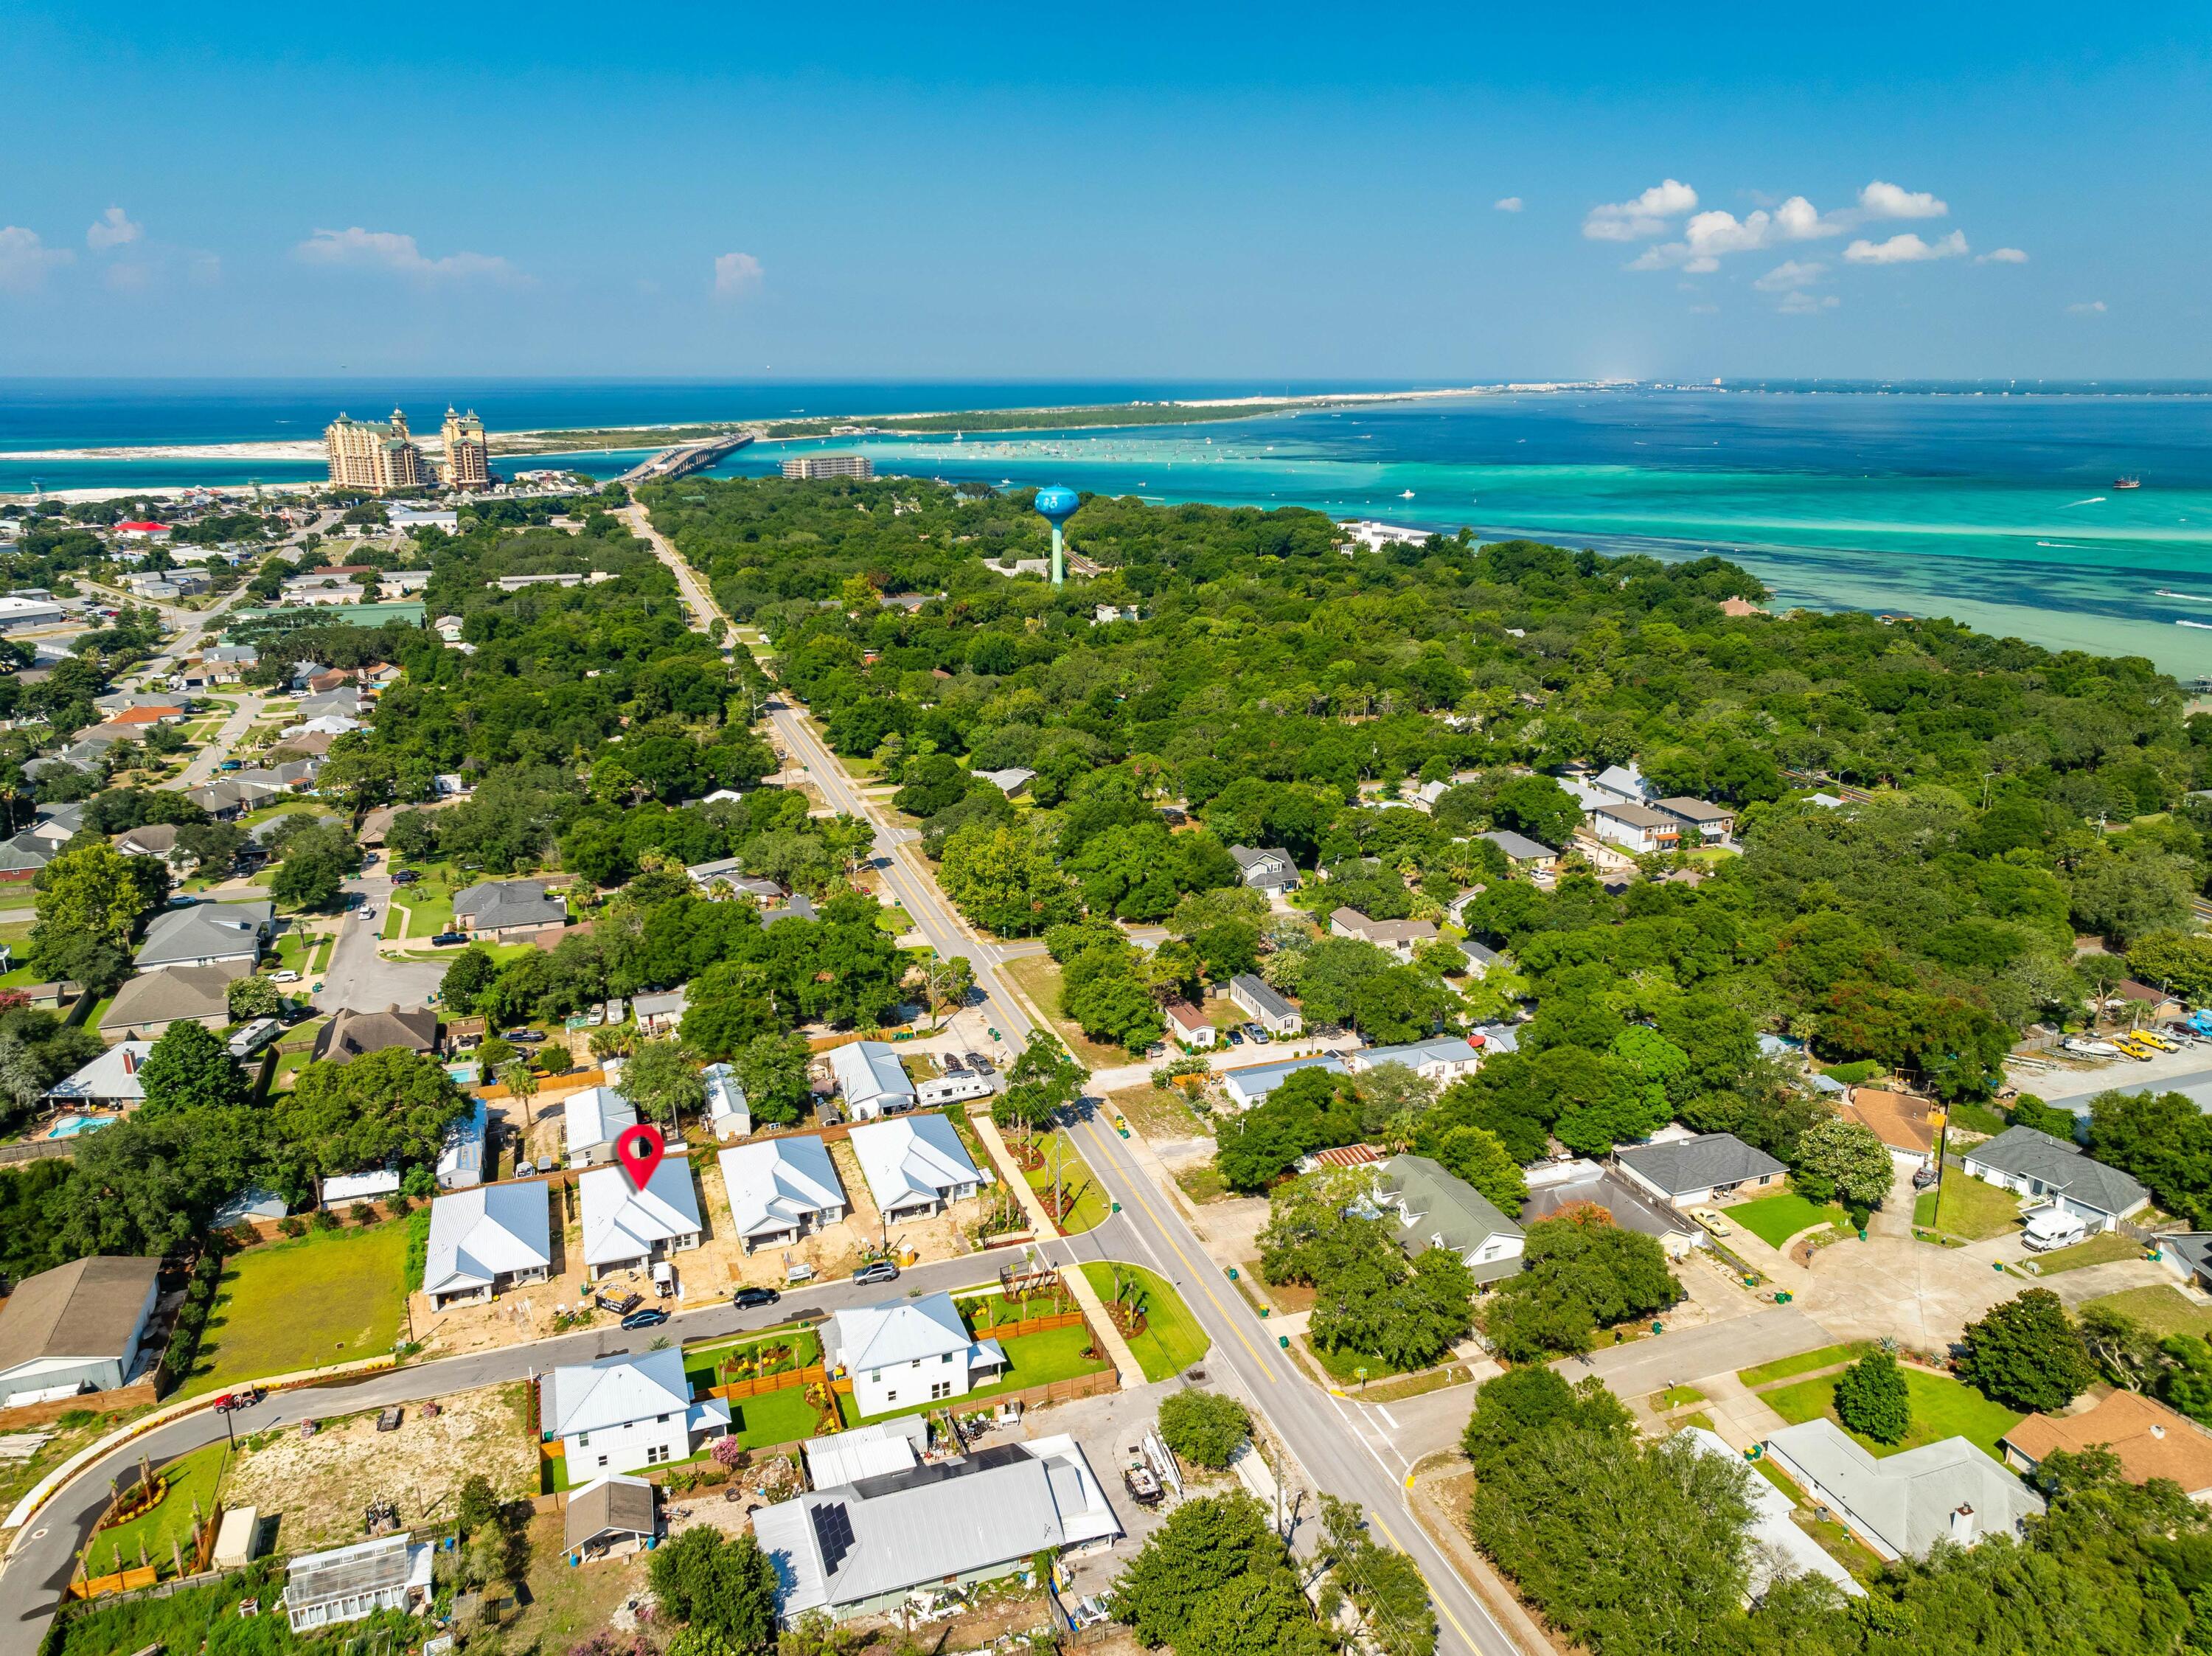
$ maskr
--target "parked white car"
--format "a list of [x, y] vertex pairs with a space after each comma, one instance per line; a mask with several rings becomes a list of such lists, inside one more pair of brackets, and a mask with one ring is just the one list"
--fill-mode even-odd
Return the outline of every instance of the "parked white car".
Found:
[[2022, 1239], [2024, 1245], [2032, 1252], [2044, 1252], [2071, 1246], [2087, 1239], [2087, 1227], [2081, 1219], [2055, 1206], [2046, 1206], [2029, 1213]]

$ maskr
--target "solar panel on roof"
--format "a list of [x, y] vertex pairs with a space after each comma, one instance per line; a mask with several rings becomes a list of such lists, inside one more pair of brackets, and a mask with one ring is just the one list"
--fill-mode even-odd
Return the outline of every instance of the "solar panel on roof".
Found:
[[826, 1574], [834, 1575], [856, 1540], [848, 1513], [843, 1502], [819, 1504], [812, 1508], [811, 1515]]

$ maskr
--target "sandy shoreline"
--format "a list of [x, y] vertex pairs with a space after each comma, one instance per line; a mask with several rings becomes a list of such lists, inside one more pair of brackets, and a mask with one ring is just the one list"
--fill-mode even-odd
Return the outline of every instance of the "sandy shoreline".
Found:
[[[320, 440], [284, 440], [184, 445], [109, 446], [93, 447], [0, 452], [0, 462], [125, 461], [168, 460], [304, 463], [322, 461], [325, 452]], [[655, 434], [722, 427], [732, 431], [785, 422], [779, 420], [689, 421], [624, 427], [596, 426], [487, 434], [495, 455], [520, 456], [573, 452], [563, 445], [580, 435], [637, 440], [595, 444], [592, 452], [610, 448], [648, 448], [666, 444]], [[1239, 408], [1366, 404], [1436, 398], [1546, 392], [1571, 388], [1550, 383], [1497, 386], [1474, 386], [1416, 391], [1382, 391], [1203, 399], [1170, 399], [1146, 405], [1233, 412]], [[881, 420], [942, 419], [965, 413], [1049, 415], [1109, 405], [1066, 404], [1027, 409], [927, 410], [806, 416], [811, 421], [864, 423]], [[417, 440], [434, 448], [436, 439], [427, 434]], [[1038, 428], [1050, 429], [1050, 420], [1041, 420]]]

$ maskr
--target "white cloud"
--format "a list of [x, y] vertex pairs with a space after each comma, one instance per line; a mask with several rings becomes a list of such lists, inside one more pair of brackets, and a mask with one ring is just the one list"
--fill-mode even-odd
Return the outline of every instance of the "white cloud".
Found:
[[2080, 315], [2102, 314], [2107, 311], [2107, 304], [2100, 299], [2094, 301], [2078, 302], [2069, 305], [2066, 308], [2068, 313]]
[[1854, 241], [1845, 248], [1844, 257], [1852, 263], [1880, 264], [1927, 261], [1965, 255], [1970, 250], [1963, 233], [1955, 231], [1931, 244], [1914, 233], [1900, 233], [1878, 244], [1863, 239]]
[[1627, 241], [1664, 234], [1671, 220], [1697, 207], [1698, 195], [1692, 187], [1670, 178], [1626, 202], [1594, 206], [1586, 218], [1583, 234], [1589, 239], [1613, 241]]
[[1762, 292], [1782, 292], [1810, 285], [1818, 282], [1828, 268], [1823, 263], [1788, 260], [1754, 281], [1752, 285]]
[[1822, 216], [1806, 197], [1790, 197], [1771, 212], [1757, 209], [1741, 220], [1724, 209], [1710, 209], [1688, 218], [1681, 241], [1654, 244], [1627, 267], [1633, 270], [1666, 269], [1678, 265], [1694, 273], [1717, 270], [1719, 258], [1729, 254], [1758, 250], [1778, 244], [1840, 234], [1843, 227], [1833, 219]]
[[1494, 209], [1502, 212], [1515, 214], [1522, 212], [1524, 206], [1523, 199], [1517, 196], [1506, 196], [1493, 202]]
[[75, 256], [70, 249], [46, 247], [37, 232], [21, 227], [10, 225], [0, 227], [0, 289], [27, 293], [42, 285], [47, 270], [70, 263]]
[[2029, 257], [2023, 250], [2008, 246], [1997, 248], [1978, 258], [1976, 262], [2019, 264], [2029, 262]]
[[327, 267], [380, 270], [422, 281], [480, 279], [511, 283], [526, 279], [506, 258], [464, 251], [434, 259], [423, 255], [412, 235], [386, 232], [371, 232], [357, 226], [343, 230], [317, 229], [312, 237], [294, 248], [294, 256], [304, 263]]
[[129, 218], [121, 206], [112, 206], [87, 229], [86, 237], [87, 245], [95, 252], [106, 251], [114, 247], [139, 240], [143, 234], [141, 226]]
[[714, 261], [714, 290], [716, 297], [723, 299], [740, 298], [756, 290], [762, 285], [764, 275], [763, 267], [757, 258], [748, 253], [733, 252], [719, 256]]
[[1838, 306], [1840, 301], [1834, 294], [1815, 295], [1801, 291], [1792, 291], [1784, 296], [1776, 306], [1779, 313], [1795, 315], [1813, 314]]
[[1865, 220], [1922, 219], [1946, 216], [1949, 210], [1947, 203], [1927, 191], [1908, 191], [1893, 184], [1875, 179], [1866, 185], [1859, 194], [1860, 216]]

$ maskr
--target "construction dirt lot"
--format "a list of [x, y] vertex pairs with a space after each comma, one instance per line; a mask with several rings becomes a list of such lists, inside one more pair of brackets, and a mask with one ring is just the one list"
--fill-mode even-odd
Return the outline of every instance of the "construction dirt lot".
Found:
[[529, 1387], [514, 1382], [456, 1394], [439, 1401], [434, 1417], [419, 1404], [407, 1405], [398, 1430], [380, 1434], [373, 1411], [327, 1422], [311, 1438], [291, 1426], [245, 1439], [221, 1490], [225, 1507], [254, 1506], [264, 1521], [278, 1519], [272, 1546], [281, 1553], [363, 1540], [363, 1511], [372, 1501], [394, 1501], [401, 1527], [416, 1527], [447, 1513], [463, 1481], [477, 1472], [486, 1476], [501, 1500], [538, 1494], [538, 1454], [529, 1422]]
[[[787, 1248], [765, 1248], [748, 1256], [735, 1235], [714, 1144], [696, 1145], [690, 1155], [702, 1222], [702, 1245], [671, 1256], [681, 1305], [724, 1296], [745, 1283], [784, 1288], [791, 1266], [810, 1265], [817, 1279], [842, 1279], [862, 1263], [863, 1247], [882, 1246], [885, 1231], [851, 1146], [842, 1141], [830, 1145], [832, 1157], [851, 1204], [850, 1216]], [[618, 1272], [593, 1284], [585, 1279], [580, 1202], [574, 1186], [554, 1187], [553, 1276], [546, 1282], [520, 1286], [487, 1304], [465, 1304], [436, 1311], [419, 1290], [410, 1295], [411, 1325], [431, 1356], [446, 1356], [550, 1338], [557, 1313], [588, 1302], [594, 1291], [653, 1296], [653, 1285], [645, 1272]], [[906, 1221], [892, 1228], [888, 1240], [902, 1254], [910, 1250], [921, 1262], [933, 1262], [977, 1252], [965, 1231], [981, 1217], [982, 1201], [971, 1199], [933, 1217]]]

